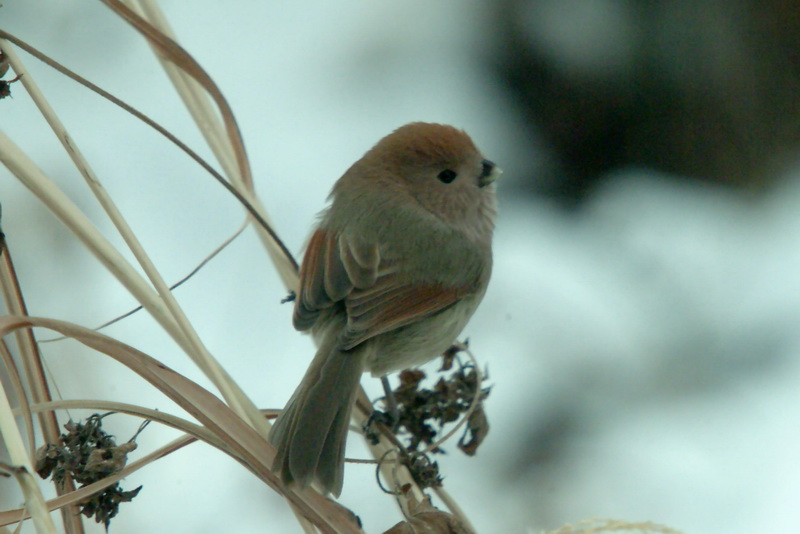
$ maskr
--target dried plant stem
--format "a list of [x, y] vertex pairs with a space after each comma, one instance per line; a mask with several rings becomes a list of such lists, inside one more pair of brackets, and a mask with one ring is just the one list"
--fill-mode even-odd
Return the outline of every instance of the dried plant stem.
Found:
[[469, 521], [466, 514], [458, 504], [449, 494], [444, 487], [434, 487], [433, 490], [437, 496], [444, 504], [453, 516], [457, 517], [470, 532], [476, 532], [475, 528]]
[[115, 412], [134, 416], [160, 423], [185, 433], [226, 452], [230, 451], [219, 438], [203, 426], [174, 415], [165, 412], [127, 403], [90, 399], [71, 399], [31, 404], [30, 408], [33, 412], [78, 409], [97, 411]]
[[324, 532], [353, 534], [361, 532], [349, 511], [332, 501], [311, 490], [293, 491], [285, 489], [270, 468], [274, 455], [274, 450], [267, 441], [215, 395], [154, 359], [128, 345], [101, 334], [72, 323], [51, 319], [31, 317], [1, 316], [0, 321], [0, 338], [20, 328], [43, 327], [68, 336], [83, 344], [120, 362], [136, 373], [193, 416], [225, 444], [225, 451], [269, 486], [285, 495], [300, 511]]
[[[34, 402], [50, 401], [51, 397], [39, 349], [31, 329], [15, 331], [15, 333], [31, 396]], [[10, 249], [4, 241], [0, 254], [0, 282], [8, 311], [21, 315], [28, 314], [12, 261]], [[40, 413], [39, 419], [45, 441], [49, 443], [57, 443], [59, 434], [58, 420], [53, 412]], [[82, 521], [75, 510], [63, 509], [61, 514], [65, 531], [69, 534], [80, 534], [84, 531]], [[67, 475], [63, 485], [56, 488], [57, 493], [61, 494], [75, 489], [73, 480]], [[26, 406], [29, 400], [21, 389], [17, 397], [21, 406]], [[29, 435], [29, 446], [35, 450], [35, 439]], [[4, 158], [5, 151], [0, 147], [0, 161]], [[32, 429], [30, 419], [26, 417], [30, 433]], [[9, 364], [7, 368], [12, 375], [14, 367]], [[6, 359], [11, 360], [10, 353]]]
[[592, 519], [562, 526], [545, 534], [600, 534], [616, 532], [621, 533], [626, 532], [640, 534], [682, 534], [681, 532], [666, 526], [657, 524], [650, 522], [631, 522], [612, 519]]
[[[379, 461], [379, 468], [385, 479], [393, 481], [395, 488], [405, 487], [409, 490], [404, 493], [397, 490], [395, 493], [398, 504], [405, 517], [410, 515], [410, 503], [415, 499], [420, 502], [424, 497], [424, 493], [414, 480], [407, 468], [395, 461]], [[367, 443], [374, 458], [379, 459], [387, 458], [391, 453], [397, 454], [402, 445], [398, 443], [397, 438], [388, 430], [379, 434], [379, 440], [377, 444]], [[358, 426], [362, 427], [367, 421], [373, 410], [372, 405], [362, 387], [357, 395], [356, 407], [353, 411], [353, 418]]]
[[56, 534], [56, 530], [38, 485], [32, 475], [34, 472], [32, 464], [25, 447], [23, 439], [16, 424], [12, 409], [5, 391], [2, 381], [0, 381], [0, 434], [6, 447], [14, 469], [13, 472], [20, 484], [25, 498], [25, 504], [33, 519], [37, 534]]
[[[239, 228], [222, 243], [219, 245], [210, 253], [194, 268], [190, 272], [175, 283], [170, 286], [170, 290], [173, 291], [196, 274], [209, 262], [218, 254], [235, 240], [250, 224], [246, 220]], [[96, 331], [99, 331], [128, 317], [144, 308], [140, 305], [92, 329]], [[62, 336], [46, 339], [38, 339], [38, 344], [43, 344], [61, 341], [68, 338]], [[26, 313], [20, 315], [28, 315]]]
[[25, 388], [17, 366], [5, 340], [0, 340], [0, 362], [2, 362], [5, 369], [4, 377], [8, 379], [12, 390], [12, 398], [16, 398], [20, 407], [14, 410], [14, 415], [22, 417], [24, 422], [26, 435], [29, 448], [29, 456], [33, 458], [35, 450], [35, 438], [31, 407], [27, 397]]
[[[7, 41], [0, 39], [0, 49], [5, 51], [16, 74], [25, 74], [21, 80], [146, 274], [149, 284], [96, 229], [86, 216], [0, 131], [0, 159], [78, 238], [163, 327], [219, 389], [227, 405], [180, 377], [165, 374], [168, 370], [130, 347], [112, 350], [108, 338], [66, 323], [44, 319], [5, 317], [5, 322], [15, 324], [13, 331], [35, 324], [61, 332], [122, 361], [195, 416], [202, 426], [177, 417], [135, 406], [101, 401], [76, 401], [42, 402], [48, 398], [34, 397], [32, 411], [95, 407], [151, 418], [189, 433], [231, 455], [267, 484], [285, 495], [305, 532], [356, 533], [360, 530], [342, 508], [312, 490], [294, 491], [283, 487], [269, 468], [273, 451], [265, 440], [270, 425], [206, 349], [153, 264], [85, 159]], [[177, 44], [163, 14], [153, 0], [100, 0], [144, 36], [160, 60], [218, 161], [227, 180], [168, 131], [137, 111], [38, 52], [37, 57], [124, 108], [155, 128], [197, 161], [232, 193], [260, 224], [256, 229], [287, 289], [296, 290], [298, 279], [297, 263], [276, 234], [256, 193], [241, 134], [230, 107], [215, 83], [193, 58]], [[424, 496], [404, 466], [390, 462], [381, 466], [389, 480], [411, 489], [396, 495], [404, 514], [409, 515], [409, 502], [420, 502]], [[100, 481], [107, 486], [138, 468], [193, 441], [194, 437], [184, 436], [143, 459], [126, 467], [116, 480]], [[63, 506], [100, 489], [99, 482], [48, 503], [54, 507]], [[385, 437], [372, 454], [382, 457], [397, 446]], [[454, 513], [468, 523], [456, 504], [445, 494], [442, 499]], [[363, 407], [354, 411], [357, 419], [364, 419], [369, 411]], [[204, 403], [215, 408], [209, 415], [198, 409]], [[361, 389], [359, 403], [371, 406]], [[0, 37], [11, 37], [0, 29]]]
[[[19, 330], [15, 335], [33, 402], [45, 402], [51, 400], [51, 396], [39, 348], [31, 330]], [[15, 270], [10, 249], [6, 244], [2, 244], [0, 251], [0, 284], [8, 312], [17, 315], [28, 315], [27, 309]], [[39, 414], [39, 422], [42, 428], [45, 441], [53, 443], [57, 441], [59, 433], [58, 422], [53, 412], [44, 412]], [[28, 402], [26, 397], [21, 390], [18, 397], [21, 402]], [[29, 434], [30, 447], [35, 449], [35, 439]], [[32, 427], [29, 432], [33, 432]]]
[[257, 206], [247, 200], [250, 195], [246, 190], [242, 192], [231, 184], [208, 163], [189, 147], [165, 128], [138, 110], [57, 62], [22, 40], [0, 29], [0, 38], [8, 40], [46, 64], [118, 106], [154, 129], [183, 151], [196, 162], [241, 203], [248, 213], [258, 224], [256, 228], [262, 233], [268, 234], [267, 240], [270, 245], [268, 249], [271, 255], [281, 258], [275, 266], [284, 277], [284, 281], [288, 288], [296, 287], [297, 265], [289, 251], [267, 221], [266, 213], [253, 192], [252, 196]]
[[3, 40], [0, 45], [16, 73], [27, 73], [22, 78], [24, 86], [49, 124], [122, 237], [155, 288], [159, 299], [162, 304], [159, 315], [170, 320], [170, 332], [176, 341], [215, 385], [234, 410], [251, 420], [251, 424], [260, 429], [266, 434], [268, 427], [258, 413], [257, 409], [210, 353], [202, 342], [172, 293], [132, 230], [67, 131], [31, 76], [27, 72], [12, 46]]
[[48, 179], [22, 151], [4, 134], [0, 131], [0, 161], [50, 210], [123, 285], [138, 301], [142, 303], [158, 321], [180, 344], [184, 343], [181, 335], [168, 312], [159, 298], [111, 244], [105, 239], [88, 219], [54, 183]]
[[[150, 44], [163, 68], [172, 82], [209, 146], [232, 184], [261, 215], [267, 224], [257, 228], [257, 232], [287, 290], [297, 290], [298, 276], [297, 264], [275, 234], [271, 229], [273, 225], [254, 190], [253, 182], [237, 168], [232, 146], [228, 141], [218, 115], [211, 106], [208, 94], [198, 82], [175, 64], [165, 59], [151, 40]], [[172, 40], [176, 40], [174, 33], [166, 18], [156, 2], [152, 0], [128, 0], [127, 4], [143, 18]]]
[[249, 420], [266, 435], [267, 426], [255, 407], [205, 348], [166, 285], [163, 299], [152, 290], [133, 268], [59, 188], [42, 173], [29, 158], [23, 154], [10, 139], [0, 132], [0, 161], [54, 213], [115, 276], [151, 314], [184, 350], [189, 356], [202, 356], [193, 358], [212, 380], [235, 411], [247, 415]]
[[[48, 206], [63, 223], [75, 233], [84, 244], [123, 284], [152, 313], [154, 307], [157, 319], [168, 332], [174, 335], [174, 328], [168, 315], [161, 309], [162, 305], [159, 299], [154, 298], [150, 289], [107, 241], [100, 235], [89, 221], [53, 183], [6, 137], [0, 131], [0, 160], [30, 189]], [[281, 489], [302, 516], [313, 519], [314, 523], [324, 532], [360, 532], [351, 519], [344, 519], [339, 512], [331, 511], [332, 502], [321, 497], [311, 489], [286, 494], [287, 489]], [[258, 469], [255, 473], [271, 485], [275, 484], [268, 470]], [[264, 450], [269, 450], [269, 446], [264, 442]], [[262, 424], [266, 424], [263, 418], [259, 418]]]
[[[178, 438], [138, 460], [127, 465], [121, 470], [100, 480], [48, 501], [43, 501], [44, 508], [47, 512], [56, 510], [77, 503], [115, 483], [145, 466], [185, 446], [197, 441], [196, 437], [186, 435]], [[19, 520], [26, 519], [32, 515], [29, 510], [21, 509], [4, 511], [0, 513], [0, 526], [10, 524]]]
[[[201, 133], [221, 166], [226, 177], [238, 187], [242, 184], [241, 178], [242, 174], [236, 163], [235, 156], [225, 134], [223, 127], [218, 115], [213, 108], [204, 89], [194, 79], [173, 63], [166, 60], [153, 43], [149, 44], [159, 62], [186, 106]], [[177, 42], [177, 38], [163, 13], [154, 1], [144, 1], [128, 0], [124, 2], [135, 12], [172, 40]]]
[[[234, 156], [236, 172], [229, 174], [232, 182], [239, 192], [261, 215], [265, 212], [254, 191], [252, 175], [241, 134], [231, 108], [214, 81], [191, 56], [163, 30], [170, 31], [167, 26], [157, 27], [159, 23], [166, 21], [153, 1], [141, 6], [141, 15], [118, 0], [101, 0], [142, 34], [156, 51], [160, 61], [169, 65], [168, 69], [179, 69], [182, 80], [179, 86], [186, 94], [184, 101], [211, 144], [212, 151], [221, 154], [231, 152]], [[259, 235], [287, 289], [297, 290], [297, 264], [268, 223], [259, 229]], [[219, 122], [208, 104], [209, 97], [216, 103], [224, 126], [219, 126]], [[226, 162], [229, 157], [223, 155], [221, 162], [226, 172], [233, 171], [232, 165]], [[205, 133], [205, 129], [216, 129], [216, 132]], [[219, 140], [227, 138], [228, 143], [223, 144]], [[143, 15], [152, 18], [148, 21]], [[199, 86], [205, 91], [198, 91]]]

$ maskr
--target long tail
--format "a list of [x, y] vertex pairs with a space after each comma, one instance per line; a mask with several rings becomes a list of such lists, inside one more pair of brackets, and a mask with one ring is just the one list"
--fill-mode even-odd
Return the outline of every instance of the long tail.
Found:
[[359, 350], [344, 352], [323, 343], [300, 384], [272, 428], [269, 440], [277, 449], [273, 470], [278, 470], [284, 483], [288, 484], [293, 482], [300, 487], [306, 487], [316, 479], [324, 490], [338, 497], [342, 491], [345, 447], [351, 412], [364, 364], [363, 351]]

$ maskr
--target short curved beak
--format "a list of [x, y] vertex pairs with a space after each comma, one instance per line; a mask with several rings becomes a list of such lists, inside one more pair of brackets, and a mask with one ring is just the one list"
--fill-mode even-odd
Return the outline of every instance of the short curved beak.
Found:
[[482, 163], [483, 169], [478, 181], [480, 188], [495, 182], [503, 172], [501, 168], [497, 166], [494, 162], [484, 159]]

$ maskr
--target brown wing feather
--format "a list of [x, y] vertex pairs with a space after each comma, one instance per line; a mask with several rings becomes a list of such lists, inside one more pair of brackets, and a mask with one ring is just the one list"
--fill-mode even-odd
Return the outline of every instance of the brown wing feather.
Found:
[[295, 328], [302, 331], [311, 328], [315, 323], [321, 311], [346, 298], [355, 287], [365, 288], [374, 284], [377, 277], [380, 260], [377, 246], [357, 246], [319, 228], [310, 238], [301, 267], [299, 292], [296, 298], [293, 320]]
[[333, 302], [337, 302], [345, 298], [353, 289], [354, 284], [340, 255], [340, 246], [333, 238], [329, 238], [327, 242], [324, 278], [324, 288], [329, 300]]
[[310, 238], [300, 269], [300, 282], [298, 292], [295, 301], [293, 320], [294, 327], [298, 330], [306, 330], [312, 326], [319, 314], [319, 310], [332, 304], [324, 293], [323, 266], [322, 258], [324, 257], [326, 240], [324, 231], [316, 231]]
[[321, 311], [332, 306], [337, 302], [344, 301], [348, 316], [348, 323], [340, 341], [342, 350], [349, 350], [372, 337], [413, 323], [447, 308], [457, 302], [468, 293], [467, 288], [444, 287], [436, 285], [411, 285], [400, 280], [389, 266], [381, 262], [377, 246], [359, 246], [320, 229], [313, 234], [309, 242], [301, 267], [299, 292], [296, 299], [293, 320], [296, 330], [307, 330], [314, 325]]
[[351, 241], [343, 238], [339, 240], [339, 256], [353, 284], [357, 288], [367, 288], [374, 285], [378, 276], [381, 258], [377, 245], [363, 245], [354, 243]]
[[374, 287], [365, 290], [354, 290], [346, 300], [348, 315], [348, 323], [341, 339], [341, 349], [348, 350], [374, 336], [411, 324], [445, 309], [459, 301], [467, 292], [462, 288], [444, 287], [427, 285], [421, 286], [397, 285], [393, 275], [380, 278]]

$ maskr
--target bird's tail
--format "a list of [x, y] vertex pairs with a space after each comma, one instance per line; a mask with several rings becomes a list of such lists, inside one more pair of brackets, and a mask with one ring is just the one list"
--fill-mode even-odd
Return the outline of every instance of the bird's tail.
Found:
[[364, 355], [362, 349], [344, 352], [323, 342], [303, 379], [272, 428], [269, 440], [277, 449], [273, 470], [277, 470], [285, 484], [294, 483], [301, 487], [306, 487], [316, 480], [324, 490], [338, 497], [341, 492], [343, 481], [345, 447], [351, 412], [357, 389], [364, 366]]

